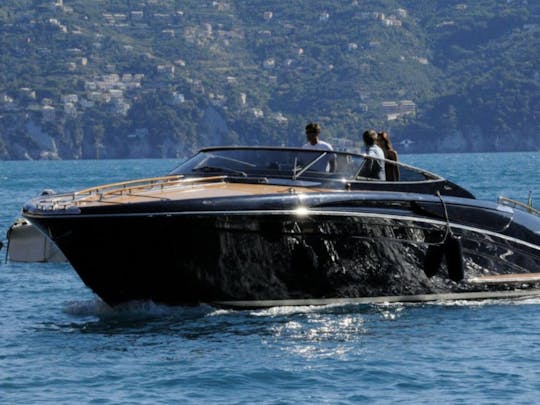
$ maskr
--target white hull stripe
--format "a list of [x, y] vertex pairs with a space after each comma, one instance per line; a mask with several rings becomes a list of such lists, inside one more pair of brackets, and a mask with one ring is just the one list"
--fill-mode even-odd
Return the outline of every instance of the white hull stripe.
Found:
[[266, 308], [280, 306], [312, 306], [339, 304], [372, 304], [395, 303], [408, 303], [429, 302], [446, 301], [469, 300], [500, 299], [527, 298], [535, 298], [540, 297], [540, 289], [533, 289], [529, 290], [514, 290], [506, 291], [449, 293], [439, 294], [428, 294], [397, 296], [386, 296], [347, 298], [302, 299], [278, 300], [248, 300], [226, 301], [216, 301], [208, 303], [212, 305], [239, 308]]

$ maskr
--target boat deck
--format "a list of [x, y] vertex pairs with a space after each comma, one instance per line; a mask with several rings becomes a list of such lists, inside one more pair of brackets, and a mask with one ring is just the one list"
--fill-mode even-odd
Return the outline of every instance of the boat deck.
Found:
[[44, 196], [37, 199], [36, 205], [39, 209], [50, 210], [62, 210], [74, 207], [81, 207], [111, 204], [119, 204], [145, 202], [153, 200], [177, 200], [197, 198], [205, 198], [250, 195], [302, 193], [315, 192], [323, 190], [322, 188], [302, 187], [291, 187], [287, 185], [257, 184], [227, 181], [227, 176], [216, 176], [196, 178], [185, 178], [181, 176], [167, 176], [115, 183], [89, 188], [73, 193]]

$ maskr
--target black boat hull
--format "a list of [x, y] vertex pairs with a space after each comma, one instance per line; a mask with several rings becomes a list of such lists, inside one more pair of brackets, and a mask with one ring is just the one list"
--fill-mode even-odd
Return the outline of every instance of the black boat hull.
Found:
[[[47, 216], [33, 218], [33, 222], [55, 241], [87, 286], [111, 306], [134, 300], [150, 300], [171, 305], [237, 301], [332, 299], [509, 290], [516, 286], [508, 283], [484, 284], [470, 281], [489, 274], [525, 273], [540, 269], [538, 250], [534, 245], [498, 232], [452, 223], [451, 235], [459, 241], [454, 248], [447, 246], [449, 227], [444, 220], [400, 212], [394, 214], [360, 211], [321, 210], [304, 213], [295, 210], [273, 210], [268, 212], [250, 211], [179, 212], [175, 213]], [[455, 275], [460, 262], [463, 266], [461, 277]], [[429, 269], [429, 254], [437, 256]]]

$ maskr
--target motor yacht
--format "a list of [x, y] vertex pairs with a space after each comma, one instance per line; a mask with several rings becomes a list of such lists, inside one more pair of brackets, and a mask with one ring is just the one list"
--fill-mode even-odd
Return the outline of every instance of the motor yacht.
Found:
[[[163, 176], [107, 184], [72, 192], [38, 196], [24, 205], [21, 215], [55, 243], [86, 285], [111, 307], [131, 301], [150, 301], [171, 305], [190, 305], [202, 303], [237, 308], [357, 302], [425, 301], [447, 299], [473, 299], [540, 295], [540, 215], [533, 207], [507, 199], [489, 202], [476, 199], [471, 192], [437, 174], [398, 162], [400, 181], [386, 181], [364, 176], [364, 168], [376, 158], [357, 153], [278, 147], [212, 147], [202, 149]], [[328, 171], [330, 159], [335, 160], [334, 171]]]

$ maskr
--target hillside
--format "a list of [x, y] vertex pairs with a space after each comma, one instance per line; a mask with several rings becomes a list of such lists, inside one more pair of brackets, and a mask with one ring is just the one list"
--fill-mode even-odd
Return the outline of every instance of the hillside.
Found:
[[427, 152], [540, 150], [540, 3], [529, 1], [503, 1], [393, 0], [332, 2], [319, 0], [288, 2], [283, 1], [191, 0], [180, 2], [157, 0], [13, 0], [0, 8], [0, 159], [68, 159], [185, 156], [201, 146], [220, 144], [244, 144], [299, 145], [304, 141], [303, 126], [313, 120], [321, 122], [325, 137], [341, 148], [359, 141], [360, 132], [369, 127], [388, 130], [399, 152]]

